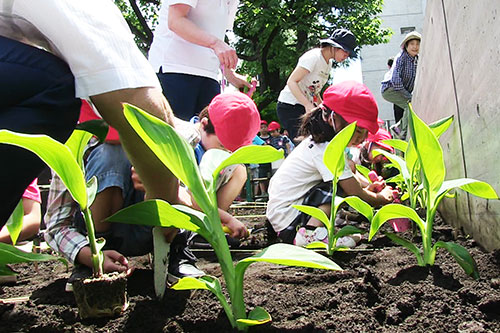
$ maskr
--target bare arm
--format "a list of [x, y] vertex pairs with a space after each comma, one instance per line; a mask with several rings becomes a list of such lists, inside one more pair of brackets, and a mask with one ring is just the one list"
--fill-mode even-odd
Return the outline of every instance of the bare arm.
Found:
[[315, 107], [307, 98], [302, 92], [298, 84], [306, 75], [310, 73], [307, 69], [297, 66], [287, 80], [287, 84], [290, 90], [295, 97], [299, 102], [301, 104], [305, 107], [307, 113]]
[[231, 69], [235, 69], [238, 59], [235, 50], [228, 45], [223, 41], [201, 29], [197, 25], [187, 18], [187, 16], [191, 8], [191, 6], [184, 4], [176, 4], [169, 7], [168, 20], [168, 25], [169, 29], [188, 42], [212, 49], [219, 59], [221, 65]]

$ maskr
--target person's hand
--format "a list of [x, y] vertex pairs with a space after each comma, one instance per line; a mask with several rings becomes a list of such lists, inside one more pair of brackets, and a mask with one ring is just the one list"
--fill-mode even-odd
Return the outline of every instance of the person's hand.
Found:
[[374, 182], [369, 184], [367, 187], [368, 190], [377, 193], [379, 192], [386, 187], [386, 185], [385, 180], [381, 179], [383, 180], [378, 180]]
[[239, 89], [246, 87], [251, 90], [252, 84], [247, 81], [247, 77], [234, 72], [233, 70], [226, 68], [225, 67], [224, 72], [225, 76], [229, 83]]
[[134, 189], [138, 190], [139, 191], [145, 192], [145, 188], [139, 176], [135, 170], [134, 167], [131, 167], [131, 178], [133, 183]]
[[112, 250], [103, 251], [104, 258], [103, 269], [105, 273], [114, 272], [124, 272], [126, 271], [128, 275], [132, 272], [128, 265], [128, 260], [123, 255], [116, 251]]
[[383, 205], [391, 203], [394, 199], [393, 195], [393, 191], [391, 187], [387, 186], [385, 186], [381, 191], [377, 193], [377, 199], [380, 204]]
[[238, 58], [235, 50], [228, 45], [220, 39], [216, 39], [215, 43], [211, 47], [215, 53], [219, 60], [221, 66], [226, 67], [230, 69], [235, 69], [237, 64]]
[[235, 218], [233, 216], [228, 222], [223, 225], [231, 230], [230, 236], [234, 238], [242, 239], [248, 237], [249, 232], [245, 225], [241, 222]]

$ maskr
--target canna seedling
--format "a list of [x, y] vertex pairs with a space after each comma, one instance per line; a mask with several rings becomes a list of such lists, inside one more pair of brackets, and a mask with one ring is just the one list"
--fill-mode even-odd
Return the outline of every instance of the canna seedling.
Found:
[[[358, 211], [370, 221], [373, 216], [373, 211], [371, 206], [356, 196], [351, 196], [344, 198], [335, 196], [334, 201], [331, 206], [331, 212], [329, 218], [320, 208], [302, 205], [294, 205], [293, 207], [304, 213], [308, 214], [322, 222], [328, 230], [328, 244], [321, 242], [313, 242], [306, 247], [311, 248], [326, 248], [328, 254], [332, 255], [334, 251], [341, 249], [336, 246], [337, 240], [341, 237], [363, 232], [361, 230], [353, 226], [348, 225], [335, 232], [335, 217], [340, 206], [345, 202]], [[345, 163], [344, 151], [346, 147], [349, 143], [356, 127], [355, 121], [341, 131], [331, 140], [326, 149], [323, 158], [324, 163], [333, 174], [332, 185], [334, 195], [337, 190], [337, 181], [344, 171]]]
[[[374, 216], [371, 225], [369, 239], [371, 240], [383, 223], [393, 218], [404, 217], [411, 219], [416, 223], [421, 232], [422, 240], [422, 250], [406, 239], [390, 233], [386, 235], [396, 243], [405, 247], [415, 254], [419, 266], [434, 265], [437, 248], [443, 248], [450, 252], [455, 259], [468, 275], [478, 279], [479, 275], [475, 261], [464, 247], [451, 242], [438, 241], [432, 244], [432, 234], [434, 219], [439, 203], [452, 189], [459, 188], [477, 196], [487, 199], [498, 199], [498, 195], [490, 185], [484, 182], [468, 178], [464, 178], [444, 181], [446, 173], [443, 156], [443, 152], [438, 140], [438, 135], [416, 115], [410, 105], [410, 114], [409, 127], [411, 139], [406, 155], [407, 165], [412, 165], [411, 170], [419, 170], [422, 182], [420, 190], [426, 212], [425, 221], [419, 217], [414, 208], [396, 204], [390, 204], [381, 208]], [[414, 188], [411, 183], [409, 188]]]
[[172, 288], [177, 289], [207, 289], [214, 293], [220, 302], [232, 326], [240, 330], [247, 330], [249, 326], [262, 324], [271, 320], [270, 316], [262, 307], [256, 307], [247, 314], [243, 293], [243, 280], [246, 267], [255, 262], [268, 262], [276, 264], [338, 270], [342, 269], [332, 261], [312, 251], [285, 244], [275, 244], [263, 250], [250, 258], [246, 258], [234, 265], [220, 220], [215, 189], [217, 177], [226, 166], [239, 163], [267, 163], [281, 158], [284, 154], [271, 147], [252, 146], [242, 147], [230, 155], [224, 151], [213, 149], [206, 152], [203, 159], [208, 159], [207, 166], [200, 173], [192, 148], [171, 126], [133, 106], [125, 104], [124, 111], [127, 121], [163, 164], [189, 189], [202, 212], [182, 205], [172, 205], [162, 200], [148, 200], [126, 208], [109, 217], [106, 221], [147, 225], [158, 227], [172, 227], [183, 228], [198, 233], [211, 244], [219, 261], [229, 296], [229, 301], [223, 293], [221, 285], [217, 278], [209, 275], [199, 278], [183, 278]]
[[84, 216], [85, 223], [87, 228], [88, 238], [92, 254], [93, 272], [96, 277], [100, 276], [104, 273], [102, 267], [103, 261], [103, 257], [101, 249], [104, 245], [104, 240], [96, 240], [94, 228], [89, 208], [90, 204], [94, 200], [97, 189], [97, 183], [94, 177], [86, 184], [83, 169], [83, 150], [93, 134], [87, 131], [92, 131], [101, 137], [105, 137], [107, 130], [103, 133], [103, 121], [93, 121], [89, 124], [81, 124], [80, 129], [75, 129], [65, 145], [45, 135], [32, 135], [17, 133], [6, 130], [0, 130], [0, 143], [15, 145], [28, 150], [34, 153], [52, 169], [61, 179], [69, 191], [74, 200], [79, 204]]

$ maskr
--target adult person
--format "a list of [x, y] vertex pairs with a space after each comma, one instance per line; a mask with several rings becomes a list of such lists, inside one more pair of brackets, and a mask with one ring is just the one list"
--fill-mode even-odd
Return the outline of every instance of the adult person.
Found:
[[401, 44], [401, 52], [395, 57], [395, 64], [391, 67], [390, 72], [381, 84], [381, 89], [382, 97], [389, 102], [395, 104], [404, 109], [404, 112], [401, 121], [399, 133], [399, 137], [404, 140], [406, 137], [408, 124], [409, 108], [408, 104], [411, 100], [416, 74], [419, 50], [421, 38], [421, 34], [416, 31], [412, 31], [406, 35]]
[[[159, 198], [172, 202], [177, 202], [178, 181], [158, 160], [128, 124], [122, 112], [122, 103], [131, 103], [171, 124], [171, 109], [161, 91], [159, 82], [150, 65], [134, 43], [131, 32], [117, 7], [110, 1], [93, 0], [83, 1], [57, 1], [0, 0], [0, 87], [0, 128], [31, 134], [47, 134], [62, 142], [68, 138], [77, 121], [81, 105], [80, 98], [90, 98], [102, 117], [119, 132], [121, 142], [137, 172], [141, 175], [150, 198]], [[43, 169], [44, 165], [34, 154], [10, 145], [0, 144], [0, 155], [5, 162], [0, 164], [2, 182], [0, 217], [0, 226], [4, 225], [28, 185]], [[165, 232], [167, 240], [173, 239], [177, 229], [171, 229]], [[125, 265], [124, 258], [111, 258]]]
[[286, 85], [279, 95], [277, 106], [277, 114], [280, 122], [288, 132], [292, 141], [296, 139], [297, 134], [300, 124], [300, 119], [306, 112], [310, 111], [322, 102], [321, 97], [321, 91], [328, 79], [333, 65], [332, 60], [339, 64], [344, 61], [349, 57], [354, 57], [357, 45], [355, 36], [348, 29], [336, 29], [333, 33], [330, 38], [320, 40], [320, 47], [308, 51], [300, 57], [295, 68], [289, 77]]
[[252, 87], [243, 77], [234, 72], [238, 59], [236, 51], [224, 42], [225, 33], [232, 28], [239, 0], [220, 1], [206, 0], [168, 0], [163, 2], [159, 15], [159, 23], [155, 31], [152, 45], [149, 54], [149, 59], [160, 80], [164, 93], [168, 100], [175, 115], [184, 120], [189, 120], [193, 116], [202, 111], [221, 90], [218, 79], [220, 69], [227, 80], [237, 88]]
[[[404, 109], [395, 104], [393, 104], [393, 108], [394, 114], [395, 123], [398, 123], [401, 119], [402, 118], [404, 113]], [[393, 65], [394, 61], [394, 57], [390, 57], [387, 61], [388, 71], [384, 74], [384, 78], [382, 82], [384, 82], [390, 80], [392, 75], [391, 69]]]

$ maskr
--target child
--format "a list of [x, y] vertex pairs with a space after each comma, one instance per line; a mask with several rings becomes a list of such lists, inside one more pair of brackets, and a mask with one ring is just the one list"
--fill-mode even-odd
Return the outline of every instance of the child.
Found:
[[419, 49], [421, 39], [421, 35], [416, 31], [412, 31], [406, 35], [401, 44], [402, 49], [395, 59], [395, 64], [391, 67], [390, 72], [381, 84], [381, 92], [384, 99], [404, 109], [403, 115], [401, 121], [399, 135], [402, 140], [406, 139], [409, 111], [408, 104], [411, 100], [416, 74]]
[[[93, 150], [89, 156], [86, 167], [88, 179], [95, 175], [98, 179], [98, 195], [91, 207], [97, 232], [107, 239], [104, 266], [105, 272], [129, 270], [128, 263], [125, 257], [147, 254], [152, 250], [152, 238], [151, 227], [105, 222], [103, 220], [118, 210], [141, 200], [140, 194], [132, 180], [133, 175], [137, 180], [137, 174], [131, 174], [131, 166], [120, 145], [104, 143]], [[202, 115], [199, 123], [194, 125], [184, 121], [176, 120], [176, 127], [195, 148], [200, 159], [206, 149], [225, 148], [232, 151], [244, 145], [250, 144], [259, 126], [260, 116], [254, 102], [242, 93], [217, 95]], [[77, 212], [77, 206], [57, 176], [52, 181], [47, 212], [45, 219], [47, 227], [45, 238], [49, 245], [60, 252], [72, 262], [77, 264], [67, 285], [67, 290], [72, 290], [71, 281], [90, 274], [90, 250], [85, 235], [85, 227]], [[239, 193], [246, 179], [246, 169], [242, 166], [234, 166], [225, 170], [218, 184], [219, 188], [217, 193], [222, 222], [232, 231], [231, 236], [241, 238], [247, 235], [246, 226], [225, 211]], [[184, 276], [197, 276], [204, 274], [194, 266], [195, 257], [187, 250], [187, 238], [185, 234], [175, 238], [171, 248], [169, 267], [172, 279]], [[189, 200], [189, 196], [180, 188], [178, 201], [185, 204]], [[115, 203], [111, 206], [105, 206], [107, 202]]]
[[[258, 177], [264, 180], [259, 180], [259, 185], [261, 196], [268, 196], [267, 190], [268, 192], [269, 180], [267, 180], [271, 177], [272, 169], [271, 163], [266, 163], [262, 164], [259, 164], [258, 170]], [[271, 137], [268, 130], [268, 122], [265, 120], [261, 120], [260, 124], [260, 128], [258, 136], [263, 140], [266, 145], [269, 145]]]
[[[266, 214], [268, 219], [280, 238], [287, 243], [301, 243], [302, 239], [296, 239], [296, 235], [300, 238], [303, 234], [297, 234], [297, 228], [308, 225], [311, 229], [308, 233], [323, 226], [321, 222], [295, 209], [291, 205], [298, 204], [314, 206], [320, 208], [328, 215], [330, 211], [332, 196], [332, 182], [333, 176], [323, 163], [323, 154], [329, 142], [336, 134], [350, 123], [357, 121], [357, 127], [349, 145], [354, 146], [363, 142], [367, 135], [368, 131], [375, 133], [378, 129], [377, 119], [378, 111], [375, 99], [367, 87], [360, 83], [353, 81], [346, 81], [329, 87], [324, 94], [322, 104], [303, 117], [300, 132], [305, 138], [292, 152], [278, 170], [271, 180], [269, 191], [270, 195]], [[339, 181], [339, 188], [347, 195], [355, 195], [374, 206], [386, 204], [392, 201], [392, 192], [387, 188], [378, 193], [372, 192], [373, 186], [363, 188], [356, 179], [347, 164]]]
[[268, 126], [268, 130], [271, 137], [268, 144], [278, 150], [283, 148], [285, 155], [285, 157], [288, 156], [291, 151], [291, 148], [290, 143], [288, 138], [280, 134], [280, 124], [274, 121], [272, 121]]

